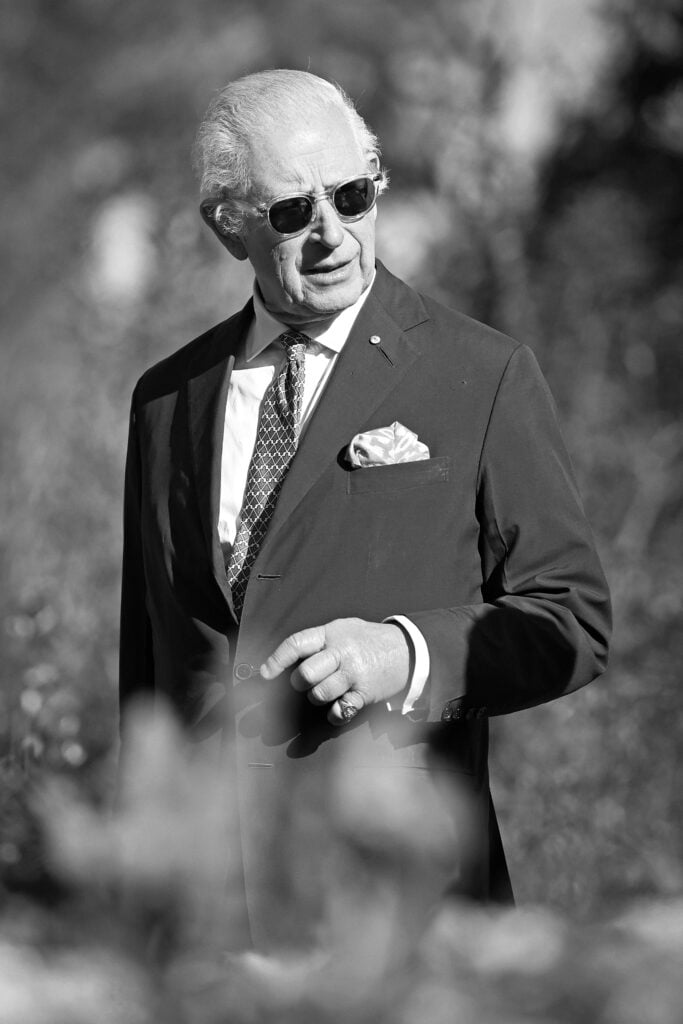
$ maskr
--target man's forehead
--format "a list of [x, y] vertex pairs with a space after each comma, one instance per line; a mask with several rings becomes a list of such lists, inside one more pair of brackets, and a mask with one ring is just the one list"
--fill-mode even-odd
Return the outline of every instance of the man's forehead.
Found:
[[364, 154], [349, 122], [339, 115], [308, 122], [293, 119], [273, 126], [268, 130], [256, 133], [250, 143], [251, 178], [255, 188], [270, 191], [288, 187], [307, 188], [319, 188], [321, 178], [330, 179], [330, 183], [363, 170]]

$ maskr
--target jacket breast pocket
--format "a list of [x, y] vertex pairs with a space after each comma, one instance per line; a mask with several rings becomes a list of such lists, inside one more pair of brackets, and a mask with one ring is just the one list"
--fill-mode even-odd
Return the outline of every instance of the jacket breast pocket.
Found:
[[450, 458], [446, 455], [425, 460], [353, 469], [348, 472], [346, 487], [347, 494], [376, 493], [386, 493], [403, 491], [449, 481], [450, 475]]

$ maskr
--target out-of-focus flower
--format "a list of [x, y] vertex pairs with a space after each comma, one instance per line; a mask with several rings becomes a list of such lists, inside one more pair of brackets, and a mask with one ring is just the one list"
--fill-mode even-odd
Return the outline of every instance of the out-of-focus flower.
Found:
[[117, 881], [159, 889], [179, 885], [193, 885], [196, 879], [219, 883], [225, 879], [233, 825], [226, 778], [217, 765], [193, 754], [169, 712], [142, 710], [131, 720], [123, 755], [118, 806], [110, 815], [91, 808], [55, 780], [47, 784], [42, 801], [42, 812], [48, 832], [54, 865], [65, 876], [77, 879], [93, 874], [103, 882]]
[[[95, 808], [81, 798], [71, 783], [51, 778], [42, 789], [38, 807], [46, 835], [48, 863], [58, 877], [79, 889], [106, 891], [113, 886], [121, 915], [171, 919], [174, 935], [196, 934], [199, 946], [223, 938], [239, 923], [231, 901], [241, 899], [238, 837], [230, 774], [220, 751], [214, 757], [188, 743], [168, 710], [138, 709], [128, 723], [120, 770], [118, 798], [114, 809]], [[72, 767], [82, 763], [86, 752], [78, 740], [66, 737], [60, 745], [61, 757]]]
[[46, 955], [27, 945], [14, 945], [4, 942], [0, 946], [0, 1019], [3, 1024], [94, 1024], [150, 1024], [154, 1019], [151, 989], [141, 972], [108, 950], [90, 950], [83, 946]]

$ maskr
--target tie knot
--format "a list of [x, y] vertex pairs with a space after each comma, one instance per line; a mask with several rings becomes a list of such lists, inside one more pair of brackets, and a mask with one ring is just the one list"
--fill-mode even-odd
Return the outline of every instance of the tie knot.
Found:
[[307, 335], [292, 329], [291, 329], [278, 336], [286, 351], [291, 352], [295, 347], [300, 346], [305, 350], [308, 344], [311, 340]]

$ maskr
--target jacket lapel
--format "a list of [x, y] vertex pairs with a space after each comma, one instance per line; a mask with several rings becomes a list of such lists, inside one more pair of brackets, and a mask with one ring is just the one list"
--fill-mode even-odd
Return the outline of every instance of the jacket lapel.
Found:
[[[296, 456], [286, 477], [261, 551], [266, 553], [279, 531], [320, 476], [354, 435], [365, 427], [372, 413], [409, 370], [419, 353], [408, 332], [410, 328], [430, 319], [419, 296], [378, 264], [376, 279], [323, 394], [302, 437]], [[370, 343], [371, 337], [379, 337], [379, 344]]]
[[228, 385], [236, 354], [253, 316], [251, 299], [242, 310], [216, 329], [207, 346], [203, 348], [189, 370], [187, 389], [189, 435], [200, 516], [208, 553], [218, 583], [227, 597], [227, 584], [217, 528], [220, 503], [221, 458]]
[[[411, 328], [430, 319], [420, 297], [378, 263], [376, 280], [301, 441], [297, 454], [287, 475], [261, 551], [265, 552], [301, 501], [346, 443], [366, 425], [369, 417], [408, 371], [419, 353], [409, 334]], [[236, 354], [253, 317], [253, 307], [251, 299], [242, 310], [215, 330], [190, 367], [187, 386], [188, 423], [198, 504], [208, 554], [217, 582], [229, 601], [228, 588], [217, 529], [220, 501], [221, 458], [228, 385]], [[379, 345], [369, 342], [372, 336], [381, 338]]]

